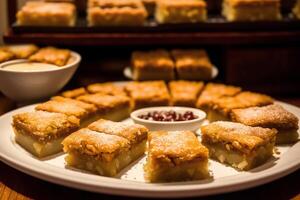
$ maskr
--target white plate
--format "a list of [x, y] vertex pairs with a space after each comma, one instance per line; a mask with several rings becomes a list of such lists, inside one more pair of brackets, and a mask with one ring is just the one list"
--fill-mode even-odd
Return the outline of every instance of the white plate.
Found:
[[[11, 127], [11, 121], [14, 114], [33, 110], [34, 105], [30, 105], [10, 112], [0, 117], [0, 156], [1, 160], [12, 167], [35, 177], [59, 184], [90, 191], [112, 194], [148, 197], [183, 197], [207, 195], [240, 190], [260, 185], [282, 177], [296, 170], [300, 167], [300, 142], [290, 145], [277, 147], [280, 153], [263, 165], [247, 172], [239, 172], [230, 167], [226, 166], [214, 161], [210, 160], [210, 169], [214, 178], [208, 180], [188, 182], [165, 183], [155, 184], [145, 183], [143, 176], [143, 164], [145, 161], [145, 156], [128, 167], [119, 174], [118, 178], [110, 178], [92, 174], [64, 167], [64, 153], [41, 160], [32, 156], [15, 143], [13, 131]], [[283, 103], [279, 103], [289, 111], [300, 117], [300, 109], [294, 106]]]
[[[127, 78], [131, 80], [133, 79], [131, 67], [130, 66], [126, 66], [128, 67], [125, 67], [123, 71], [123, 75]], [[216, 77], [218, 74], [218, 68], [214, 66], [213, 65], [212, 71], [212, 75], [211, 80], [215, 78], [216, 78]]]

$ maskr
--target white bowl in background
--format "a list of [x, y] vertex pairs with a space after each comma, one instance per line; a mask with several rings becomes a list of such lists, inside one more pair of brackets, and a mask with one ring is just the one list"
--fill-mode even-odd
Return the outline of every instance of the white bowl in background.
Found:
[[[145, 126], [151, 131], [165, 130], [166, 131], [180, 131], [187, 130], [194, 131], [198, 130], [201, 125], [205, 119], [206, 117], [206, 113], [200, 109], [185, 107], [184, 107], [183, 107], [161, 106], [163, 107], [152, 107], [140, 109], [135, 111], [130, 114], [131, 118], [136, 124], [140, 124]], [[144, 119], [139, 118], [138, 116], [149, 113], [149, 112], [158, 111], [169, 111], [171, 110], [180, 113], [185, 113], [183, 112], [189, 111], [193, 112], [198, 118], [192, 120], [182, 121], [155, 121]]]
[[77, 53], [72, 51], [71, 54], [71, 62], [64, 66], [53, 69], [37, 71], [18, 71], [6, 70], [5, 67], [9, 65], [14, 64], [25, 62], [29, 61], [22, 59], [5, 62], [0, 65], [0, 91], [5, 95], [15, 101], [20, 102], [34, 101], [45, 98], [49, 97], [57, 92], [65, 86], [72, 77], [78, 67], [81, 60], [81, 56]]

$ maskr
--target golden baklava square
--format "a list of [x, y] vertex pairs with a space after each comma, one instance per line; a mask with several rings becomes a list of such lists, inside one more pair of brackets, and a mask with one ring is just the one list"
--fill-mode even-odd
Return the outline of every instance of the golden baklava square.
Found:
[[180, 80], [178, 81], [173, 81], [169, 82], [169, 87], [171, 98], [171, 102], [173, 106], [180, 106], [195, 107], [197, 99], [200, 93], [204, 87], [204, 83], [203, 82], [199, 82], [187, 81]]
[[293, 10], [292, 8], [292, 12], [297, 19], [300, 19], [300, 0], [297, 0], [294, 5]]
[[201, 127], [202, 138], [202, 142], [209, 150], [210, 157], [222, 163], [225, 163], [239, 170], [248, 170], [258, 166], [266, 162], [270, 158], [272, 157], [274, 145], [275, 143], [277, 130], [273, 129], [258, 127], [253, 127], [233, 122], [218, 121], [205, 126]]
[[18, 114], [13, 116], [13, 120], [12, 124], [15, 134], [15, 138], [16, 142], [20, 144], [24, 148], [32, 154], [38, 157], [43, 157], [51, 155], [60, 152], [62, 148], [61, 142], [66, 136], [75, 131], [79, 128], [79, 119], [73, 116], [68, 116], [64, 114], [58, 113], [53, 113], [42, 111], [37, 111], [33, 112], [30, 112]]
[[108, 134], [117, 135], [121, 137], [125, 138], [130, 141], [131, 144], [135, 144], [139, 143], [143, 141], [147, 138], [148, 129], [145, 126], [137, 124], [132, 124], [124, 122], [116, 122], [108, 120], [102, 119], [99, 120], [89, 125], [88, 128], [95, 131], [100, 132], [102, 132]]
[[17, 16], [17, 25], [42, 26], [74, 26], [76, 21], [76, 8], [74, 4], [64, 2], [60, 3], [52, 2], [32, 1], [28, 1], [17, 13], [16, 18]]
[[60, 49], [53, 47], [44, 47], [46, 48], [42, 48], [34, 54], [29, 57], [29, 60], [33, 62], [40, 62], [52, 64], [59, 66], [63, 66], [67, 64], [68, 61], [71, 56], [71, 54], [70, 50], [64, 49]]
[[97, 106], [98, 113], [100, 117], [109, 120], [116, 121], [120, 121], [125, 119], [129, 117], [130, 111], [130, 100], [128, 97], [120, 95], [121, 96], [104, 95], [106, 94], [96, 93], [98, 94], [94, 94], [84, 95], [77, 98], [77, 99], [84, 102], [92, 104], [96, 106]]
[[0, 63], [7, 61], [8, 61], [15, 58], [14, 54], [11, 53], [3, 50], [0, 50]]
[[46, 102], [40, 104], [35, 107], [36, 110], [40, 110], [50, 112], [62, 113], [71, 116], [75, 116], [80, 119], [80, 123], [81, 127], [84, 127], [97, 119], [97, 107], [94, 105], [76, 100], [62, 97], [58, 96], [54, 97], [50, 100]]
[[137, 51], [133, 52], [131, 57], [132, 71], [133, 80], [173, 80], [175, 77], [175, 71], [174, 64], [169, 53], [165, 50], [159, 49], [158, 50], [146, 51]]
[[208, 111], [208, 110], [212, 104], [212, 100], [216, 100], [222, 97], [229, 96], [233, 96], [241, 92], [241, 88], [239, 87], [217, 83], [207, 83], [204, 89], [201, 93], [197, 101], [197, 107], [202, 109], [206, 111]]
[[231, 120], [250, 126], [256, 126], [268, 128], [274, 128], [278, 130], [278, 133], [276, 139], [276, 144], [282, 144], [296, 142], [299, 136], [298, 130], [299, 126], [298, 127], [299, 119], [295, 115], [288, 111], [284, 109], [281, 105], [275, 104], [261, 107], [253, 107], [242, 109], [234, 109], [231, 113]]
[[266, 95], [252, 92], [249, 92], [245, 91], [247, 92], [242, 92], [232, 97], [224, 97], [217, 99], [212, 102], [212, 106], [208, 114], [208, 120], [213, 121], [220, 121], [218, 120], [225, 121], [230, 120], [230, 114], [233, 109], [245, 108], [257, 106], [265, 106], [271, 104], [274, 102], [272, 98]]
[[205, 50], [199, 49], [176, 49], [171, 52], [175, 62], [176, 71], [179, 79], [190, 80], [208, 80], [212, 78], [212, 75], [213, 65], [210, 60], [208, 55]]
[[125, 87], [125, 89], [131, 98], [131, 106], [133, 110], [134, 110], [145, 107], [160, 106], [168, 106], [170, 103], [170, 97], [167, 86], [164, 81], [146, 81], [142, 82], [132, 82], [128, 83]]
[[209, 177], [208, 164], [208, 149], [201, 144], [193, 132], [189, 131], [158, 131], [154, 132], [150, 132], [148, 139], [149, 144], [148, 149], [147, 161], [144, 167], [145, 173], [145, 179], [150, 182], [163, 182], [180, 181], [195, 180], [204, 179]]
[[157, 0], [157, 2], [155, 14], [155, 18], [157, 22], [162, 24], [167, 23], [192, 23], [203, 22], [206, 20], [207, 16], [206, 6], [206, 2], [201, 0], [184, 0], [186, 1], [178, 0]]
[[73, 99], [83, 95], [88, 94], [87, 90], [83, 87], [79, 88], [75, 88], [77, 89], [68, 90], [63, 92], [62, 93], [61, 95], [66, 98], [71, 98]]
[[25, 59], [32, 55], [33, 54], [39, 49], [36, 45], [32, 44], [19, 44], [17, 45], [8, 45], [1, 47], [0, 46], [0, 50], [1, 50], [7, 51], [11, 53], [16, 57], [14, 58], [21, 59]]
[[88, 128], [91, 130], [108, 134], [115, 135], [122, 137], [128, 140], [130, 144], [130, 151], [131, 157], [129, 158], [133, 161], [143, 155], [146, 149], [146, 145], [147, 139], [148, 129], [144, 126], [136, 124], [131, 124], [124, 122], [115, 122], [107, 120], [101, 119], [89, 125]]
[[93, 0], [89, 2], [87, 13], [87, 19], [89, 27], [90, 26], [143, 26], [147, 17], [147, 12], [141, 1], [137, 0]]
[[128, 95], [126, 93], [123, 86], [117, 85], [115, 83], [107, 82], [105, 83], [95, 83], [87, 86], [87, 88], [88, 92], [93, 93], [99, 93], [108, 95], [117, 96], [121, 95], [126, 96]]
[[223, 16], [225, 16], [228, 21], [268, 21], [279, 20], [283, 17], [281, 17], [280, 8], [280, 0], [223, 0], [223, 8], [222, 12]]
[[73, 133], [66, 138], [62, 141], [63, 146], [63, 150], [67, 153], [65, 160], [68, 166], [77, 168], [85, 170], [104, 176], [114, 176], [131, 162], [129, 148], [130, 148], [128, 140], [122, 137], [117, 136], [94, 131], [85, 128]]

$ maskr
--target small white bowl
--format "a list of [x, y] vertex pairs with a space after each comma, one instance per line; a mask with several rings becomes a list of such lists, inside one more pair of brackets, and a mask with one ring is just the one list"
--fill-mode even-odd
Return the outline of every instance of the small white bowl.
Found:
[[5, 62], [0, 65], [0, 91], [5, 95], [15, 101], [20, 102], [25, 102], [36, 101], [41, 99], [46, 98], [57, 93], [60, 89], [64, 87], [72, 77], [78, 67], [81, 60], [81, 56], [75, 52], [71, 52], [71, 57], [72, 61], [66, 65], [62, 67], [57, 67], [57, 69], [53, 69], [37, 71], [18, 71], [6, 70], [5, 66], [29, 61], [22, 59]]
[[[145, 126], [151, 131], [165, 130], [166, 131], [180, 131], [187, 130], [194, 131], [198, 130], [205, 119], [207, 114], [203, 111], [198, 109], [186, 107], [180, 107], [164, 106], [162, 107], [152, 107], [140, 109], [135, 111], [131, 113], [131, 118], [136, 124], [140, 124]], [[138, 116], [149, 113], [149, 112], [160, 111], [169, 111], [171, 110], [180, 113], [185, 113], [183, 112], [189, 111], [193, 112], [198, 118], [196, 119], [184, 121], [166, 122], [168, 121], [155, 121], [143, 119], [139, 118]]]

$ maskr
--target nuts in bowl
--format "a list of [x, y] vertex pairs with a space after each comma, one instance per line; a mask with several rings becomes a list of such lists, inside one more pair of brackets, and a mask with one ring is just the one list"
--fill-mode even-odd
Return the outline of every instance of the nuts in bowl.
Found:
[[206, 113], [201, 110], [193, 108], [185, 107], [177, 107], [166, 106], [162, 107], [153, 107], [140, 109], [135, 111], [131, 113], [131, 117], [134, 122], [146, 126], [150, 131], [164, 130], [168, 131], [185, 130], [196, 131], [200, 126], [206, 117]]

